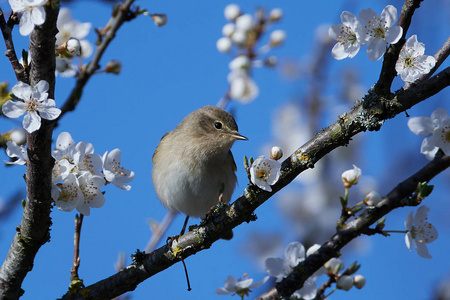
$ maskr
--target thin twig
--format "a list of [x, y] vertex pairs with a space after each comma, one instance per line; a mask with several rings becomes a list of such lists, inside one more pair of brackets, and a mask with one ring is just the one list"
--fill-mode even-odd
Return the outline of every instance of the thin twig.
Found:
[[[12, 26], [17, 23], [17, 16], [12, 14], [7, 24], [2, 10], [0, 7], [0, 26], [7, 50], [6, 50], [5, 54], [9, 59], [15, 73], [17, 80], [22, 82], [27, 83], [25, 77], [24, 70], [17, 58], [12, 37]], [[16, 21], [12, 20], [14, 20], [14, 15]]]
[[80, 244], [81, 230], [84, 217], [84, 216], [85, 215], [81, 214], [80, 215], [76, 214], [75, 219], [75, 224], [74, 245], [73, 266], [71, 269], [71, 280], [75, 280], [79, 279], [78, 271], [80, 264]]
[[81, 72], [80, 76], [77, 81], [75, 86], [72, 90], [69, 96], [61, 108], [61, 113], [58, 119], [59, 121], [68, 111], [73, 111], [81, 98], [84, 86], [85, 86], [91, 77], [99, 68], [99, 63], [105, 51], [109, 45], [115, 37], [117, 32], [121, 26], [124, 22], [130, 20], [130, 8], [134, 1], [135, 0], [126, 0], [124, 4], [121, 5], [114, 19], [115, 20], [97, 48], [92, 59], [85, 69]]
[[145, 248], [145, 252], [148, 253], [152, 252], [154, 250], [164, 234], [165, 234], [168, 228], [174, 219], [175, 215], [177, 214], [171, 211], [168, 211], [163, 220], [160, 224], [157, 225], [156, 229], [153, 233], [150, 240]]

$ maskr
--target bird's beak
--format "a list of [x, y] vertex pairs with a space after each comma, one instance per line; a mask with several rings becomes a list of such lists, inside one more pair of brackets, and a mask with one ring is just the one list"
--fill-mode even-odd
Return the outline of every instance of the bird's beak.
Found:
[[248, 140], [248, 138], [247, 138], [244, 136], [243, 136], [237, 132], [230, 132], [230, 134], [234, 139], [239, 140]]

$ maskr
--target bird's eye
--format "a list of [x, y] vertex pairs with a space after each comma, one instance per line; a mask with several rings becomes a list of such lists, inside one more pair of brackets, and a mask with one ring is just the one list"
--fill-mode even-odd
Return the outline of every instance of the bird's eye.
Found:
[[217, 121], [214, 123], [214, 127], [217, 129], [222, 129], [223, 125], [221, 122]]

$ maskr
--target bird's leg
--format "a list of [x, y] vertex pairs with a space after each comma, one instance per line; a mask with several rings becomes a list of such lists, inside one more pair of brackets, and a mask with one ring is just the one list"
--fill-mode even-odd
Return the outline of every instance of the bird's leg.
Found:
[[166, 243], [169, 244], [171, 244], [173, 240], [177, 239], [185, 233], [187, 225], [189, 218], [189, 216], [187, 216], [184, 222], [184, 224], [181, 231], [179, 235], [172, 236], [167, 237]]
[[189, 218], [189, 216], [186, 216], [186, 217], [183, 227], [181, 231], [180, 236], [182, 236], [185, 232]]

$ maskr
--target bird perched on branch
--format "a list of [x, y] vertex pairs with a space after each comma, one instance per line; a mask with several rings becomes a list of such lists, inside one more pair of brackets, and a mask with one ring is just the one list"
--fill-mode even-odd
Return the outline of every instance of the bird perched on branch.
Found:
[[226, 203], [230, 201], [236, 184], [237, 178], [235, 173], [236, 165], [230, 149], [236, 140], [247, 140], [247, 138], [239, 134], [237, 125], [232, 115], [220, 108], [212, 106], [205, 106], [187, 115], [175, 129], [165, 134], [156, 149], [152, 159], [153, 163], [152, 178], [157, 196], [166, 208], [171, 211], [184, 213], [187, 217], [181, 234], [183, 234], [189, 217], [204, 217], [212, 207], [216, 205], [220, 200]]

